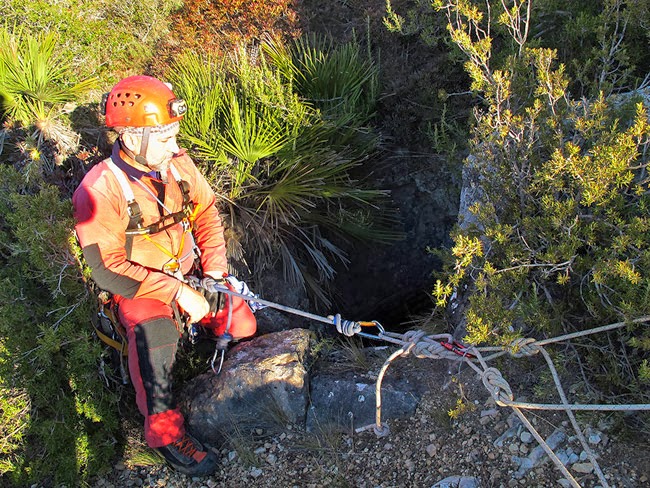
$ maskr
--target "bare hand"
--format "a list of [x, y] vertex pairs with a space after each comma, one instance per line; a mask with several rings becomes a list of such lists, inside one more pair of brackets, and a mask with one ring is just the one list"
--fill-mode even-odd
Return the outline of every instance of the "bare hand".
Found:
[[195, 323], [199, 321], [209, 313], [210, 309], [210, 305], [201, 293], [182, 283], [181, 287], [177, 296], [176, 300], [181, 308], [190, 316], [190, 323]]

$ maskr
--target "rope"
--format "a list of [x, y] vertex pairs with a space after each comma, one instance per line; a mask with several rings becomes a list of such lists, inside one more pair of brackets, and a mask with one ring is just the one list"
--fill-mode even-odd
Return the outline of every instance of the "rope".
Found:
[[340, 314], [335, 315], [326, 317], [331, 320], [336, 327], [337, 331], [342, 334], [348, 336], [352, 336], [360, 332], [361, 332], [361, 325], [357, 322], [350, 321], [346, 320], [342, 320]]
[[[504, 347], [500, 347], [500, 354], [508, 353], [517, 358], [527, 357], [542, 353], [549, 368], [562, 403], [558, 405], [524, 403], [515, 401], [512, 389], [499, 370], [493, 367], [488, 367], [487, 360], [497, 356], [497, 353], [484, 359], [480, 351], [494, 351], [498, 348], [481, 348], [473, 347], [461, 354], [449, 351], [440, 340], [450, 343], [453, 339], [449, 334], [427, 335], [422, 331], [409, 331], [402, 335], [390, 334], [390, 339], [394, 342], [401, 343], [402, 347], [390, 356], [383, 365], [376, 383], [376, 424], [355, 429], [357, 433], [373, 428], [378, 436], [387, 435], [388, 426], [381, 422], [381, 383], [388, 367], [395, 358], [412, 353], [418, 358], [449, 359], [465, 362], [479, 374], [485, 387], [498, 405], [510, 407], [520, 419], [557, 467], [573, 487], [581, 488], [576, 480], [522, 412], [522, 408], [553, 410], [563, 410], [569, 418], [572, 426], [598, 477], [603, 488], [610, 487], [573, 413], [574, 410], [650, 410], [650, 404], [604, 405], [573, 405], [569, 404], [552, 359], [543, 347], [543, 345], [610, 330], [629, 325], [627, 321], [601, 327], [541, 341], [530, 338], [521, 338]], [[650, 321], [650, 317], [642, 317], [631, 322], [642, 323]], [[483, 370], [471, 360], [471, 356], [475, 356]]]
[[[498, 405], [512, 408], [515, 413], [561, 472], [574, 488], [580, 488], [579, 484], [523, 413], [521, 409], [564, 410], [569, 418], [572, 426], [598, 477], [603, 488], [610, 487], [572, 411], [583, 410], [650, 410], [650, 404], [602, 405], [589, 405], [569, 404], [552, 359], [543, 346], [593, 334], [612, 330], [636, 323], [646, 323], [650, 321], [650, 316], [645, 316], [626, 322], [620, 322], [539, 341], [533, 338], [518, 338], [507, 346], [485, 347], [467, 347], [457, 344], [450, 334], [427, 335], [424, 331], [412, 330], [402, 334], [388, 332], [377, 322], [363, 324], [375, 325], [380, 332], [375, 335], [362, 332], [362, 323], [342, 319], [340, 314], [323, 317], [248, 295], [241, 294], [230, 290], [223, 290], [224, 293], [241, 298], [248, 301], [253, 300], [264, 305], [315, 320], [333, 325], [339, 333], [349, 336], [356, 335], [389, 342], [400, 346], [383, 364], [376, 382], [376, 408], [375, 423], [355, 429], [357, 433], [372, 429], [379, 438], [389, 434], [389, 426], [381, 421], [381, 385], [386, 372], [391, 363], [398, 357], [413, 354], [419, 358], [461, 360], [479, 374], [484, 386]], [[512, 389], [499, 370], [488, 366], [486, 362], [507, 353], [516, 358], [530, 357], [542, 353], [552, 376], [562, 404], [535, 404], [515, 401]], [[496, 352], [484, 358], [481, 352]], [[474, 362], [473, 358], [477, 359], [482, 369]]]

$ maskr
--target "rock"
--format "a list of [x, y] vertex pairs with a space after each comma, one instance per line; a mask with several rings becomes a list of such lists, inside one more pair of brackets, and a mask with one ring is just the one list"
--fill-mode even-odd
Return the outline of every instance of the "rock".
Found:
[[[316, 432], [334, 427], [345, 430], [367, 426], [376, 423], [376, 405], [375, 384], [365, 382], [353, 372], [339, 373], [326, 372], [315, 376], [311, 378], [310, 406], [308, 410], [306, 427], [309, 432]], [[382, 421], [398, 418], [408, 418], [414, 414], [422, 394], [413, 383], [397, 382], [385, 377], [382, 386], [381, 394], [382, 404]]]
[[480, 417], [495, 417], [498, 413], [498, 409], [496, 408], [491, 408], [493, 409], [482, 410], [480, 414]]
[[480, 483], [479, 479], [474, 477], [456, 476], [451, 476], [446, 478], [435, 483], [431, 488], [480, 488]]
[[432, 444], [429, 444], [425, 449], [427, 453], [430, 457], [435, 457], [436, 454], [438, 449], [436, 445]]
[[522, 442], [527, 444], [532, 443], [533, 439], [534, 439], [533, 435], [529, 432], [527, 431], [525, 431], [521, 433], [519, 437], [521, 441]]
[[577, 463], [572, 465], [571, 468], [574, 471], [578, 473], [584, 474], [588, 474], [592, 472], [593, 472], [594, 468], [593, 464], [589, 462], [585, 462], [587, 463]]
[[288, 423], [303, 424], [307, 405], [308, 387], [307, 369], [305, 363], [308, 358], [312, 333], [304, 329], [292, 329], [261, 336], [236, 346], [230, 351], [219, 376], [211, 372], [196, 377], [187, 384], [181, 394], [181, 407], [190, 430], [199, 440], [210, 445], [219, 445], [224, 439], [250, 431], [254, 428], [270, 431], [281, 431]]
[[[305, 289], [300, 286], [287, 286], [283, 271], [280, 265], [276, 265], [265, 272], [257, 275], [253, 285], [254, 292], [266, 300], [301, 310], [309, 310], [309, 300]], [[325, 324], [308, 320], [300, 316], [268, 307], [255, 312], [257, 324], [258, 335], [266, 334], [296, 328], [307, 328], [311, 330], [318, 330], [319, 326], [329, 327]]]
[[589, 435], [588, 440], [589, 444], [595, 445], [599, 444], [602, 440], [600, 433], [593, 433]]
[[510, 427], [498, 438], [493, 443], [495, 447], [503, 447], [504, 441], [509, 438], [517, 436], [521, 431], [522, 425], [520, 420], [516, 417], [511, 416], [507, 419], [507, 423]]
[[[534, 468], [547, 461], [548, 457], [542, 446], [536, 446], [526, 458], [520, 458], [520, 462], [519, 469], [515, 472], [513, 476], [518, 479], [523, 478], [529, 470]], [[566, 441], [567, 435], [563, 430], [557, 429], [546, 439], [546, 442], [551, 449], [554, 450], [562, 443]], [[564, 453], [565, 458], [568, 462], [568, 455]]]

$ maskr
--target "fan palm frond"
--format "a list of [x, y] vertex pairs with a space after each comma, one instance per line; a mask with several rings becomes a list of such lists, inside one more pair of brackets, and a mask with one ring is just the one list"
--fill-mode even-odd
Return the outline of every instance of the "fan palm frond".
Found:
[[44, 34], [37, 36], [25, 35], [21, 33], [12, 34], [4, 28], [0, 28], [0, 85], [6, 100], [2, 108], [4, 115], [26, 126], [34, 125], [58, 115], [57, 107], [76, 98], [82, 93], [95, 85], [96, 79], [88, 79], [78, 83], [70, 83], [67, 78], [71, 64], [57, 55], [57, 37], [55, 33]]
[[336, 50], [329, 44], [308, 45], [305, 41], [289, 48], [279, 43], [269, 44], [253, 59], [245, 49], [240, 49], [228, 63], [219, 66], [194, 54], [180, 57], [171, 73], [177, 94], [186, 99], [190, 108], [181, 127], [181, 139], [193, 147], [195, 155], [221, 177], [216, 178], [223, 186], [216, 190], [228, 199], [229, 237], [238, 241], [231, 248], [246, 251], [256, 271], [261, 271], [281, 259], [286, 279], [293, 285], [308, 288], [319, 302], [328, 303], [326, 284], [335, 274], [334, 262], [347, 263], [345, 252], [337, 243], [352, 237], [388, 240], [392, 234], [387, 230], [372, 232], [374, 223], [389, 220], [371, 219], [372, 214], [384, 215], [380, 208], [386, 192], [365, 188], [349, 176], [376, 150], [378, 139], [372, 131], [364, 126], [373, 110], [377, 69], [354, 45]]

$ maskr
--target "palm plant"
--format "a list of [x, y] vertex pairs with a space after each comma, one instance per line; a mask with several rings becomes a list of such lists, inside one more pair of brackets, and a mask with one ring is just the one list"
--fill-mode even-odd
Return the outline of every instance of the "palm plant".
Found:
[[57, 55], [57, 36], [52, 33], [35, 36], [23, 34], [19, 31], [13, 34], [4, 28], [0, 28], [0, 119], [5, 121], [5, 125], [18, 125], [28, 130], [27, 136], [20, 144], [24, 152], [30, 153], [32, 158], [42, 157], [40, 150], [46, 140], [56, 144], [58, 152], [67, 154], [77, 146], [78, 137], [62, 120], [62, 108], [64, 104], [75, 99], [84, 91], [93, 86], [94, 80], [90, 79], [77, 83], [70, 83], [67, 78], [70, 71], [70, 64]]
[[[345, 252], [335, 243], [353, 237], [389, 240], [399, 236], [388, 227], [379, 225], [388, 223], [376, 202], [386, 195], [384, 191], [362, 188], [350, 175], [351, 170], [361, 164], [376, 147], [377, 140], [363, 124], [369, 118], [368, 102], [356, 112], [351, 101], [321, 110], [301, 96], [298, 73], [279, 67], [292, 65], [294, 53], [278, 44], [267, 43], [252, 55], [242, 48], [228, 64], [189, 54], [178, 59], [170, 77], [179, 95], [186, 99], [190, 108], [181, 127], [181, 140], [190, 145], [225, 202], [231, 257], [242, 259], [247, 248], [255, 272], [260, 272], [281, 260], [286, 278], [293, 284], [307, 288], [324, 304], [329, 303], [324, 286], [334, 275], [334, 260], [345, 262]], [[356, 70], [337, 71], [341, 77], [351, 76], [359, 86], [347, 79], [337, 82], [337, 86], [348, 86], [350, 91], [363, 94], [365, 85], [376, 85], [376, 70], [365, 68], [368, 76], [359, 76]], [[314, 88], [311, 92], [313, 99], [322, 98]], [[380, 214], [379, 220], [370, 218], [371, 214]]]
[[374, 114], [379, 88], [378, 80], [379, 68], [369, 54], [363, 54], [360, 45], [355, 41], [336, 46], [330, 37], [313, 34], [311, 36], [298, 38], [291, 49], [276, 39], [267, 39], [263, 47], [285, 78], [290, 80], [301, 97], [321, 110], [325, 118], [333, 120], [339, 125], [353, 124], [360, 126], [367, 123]]

